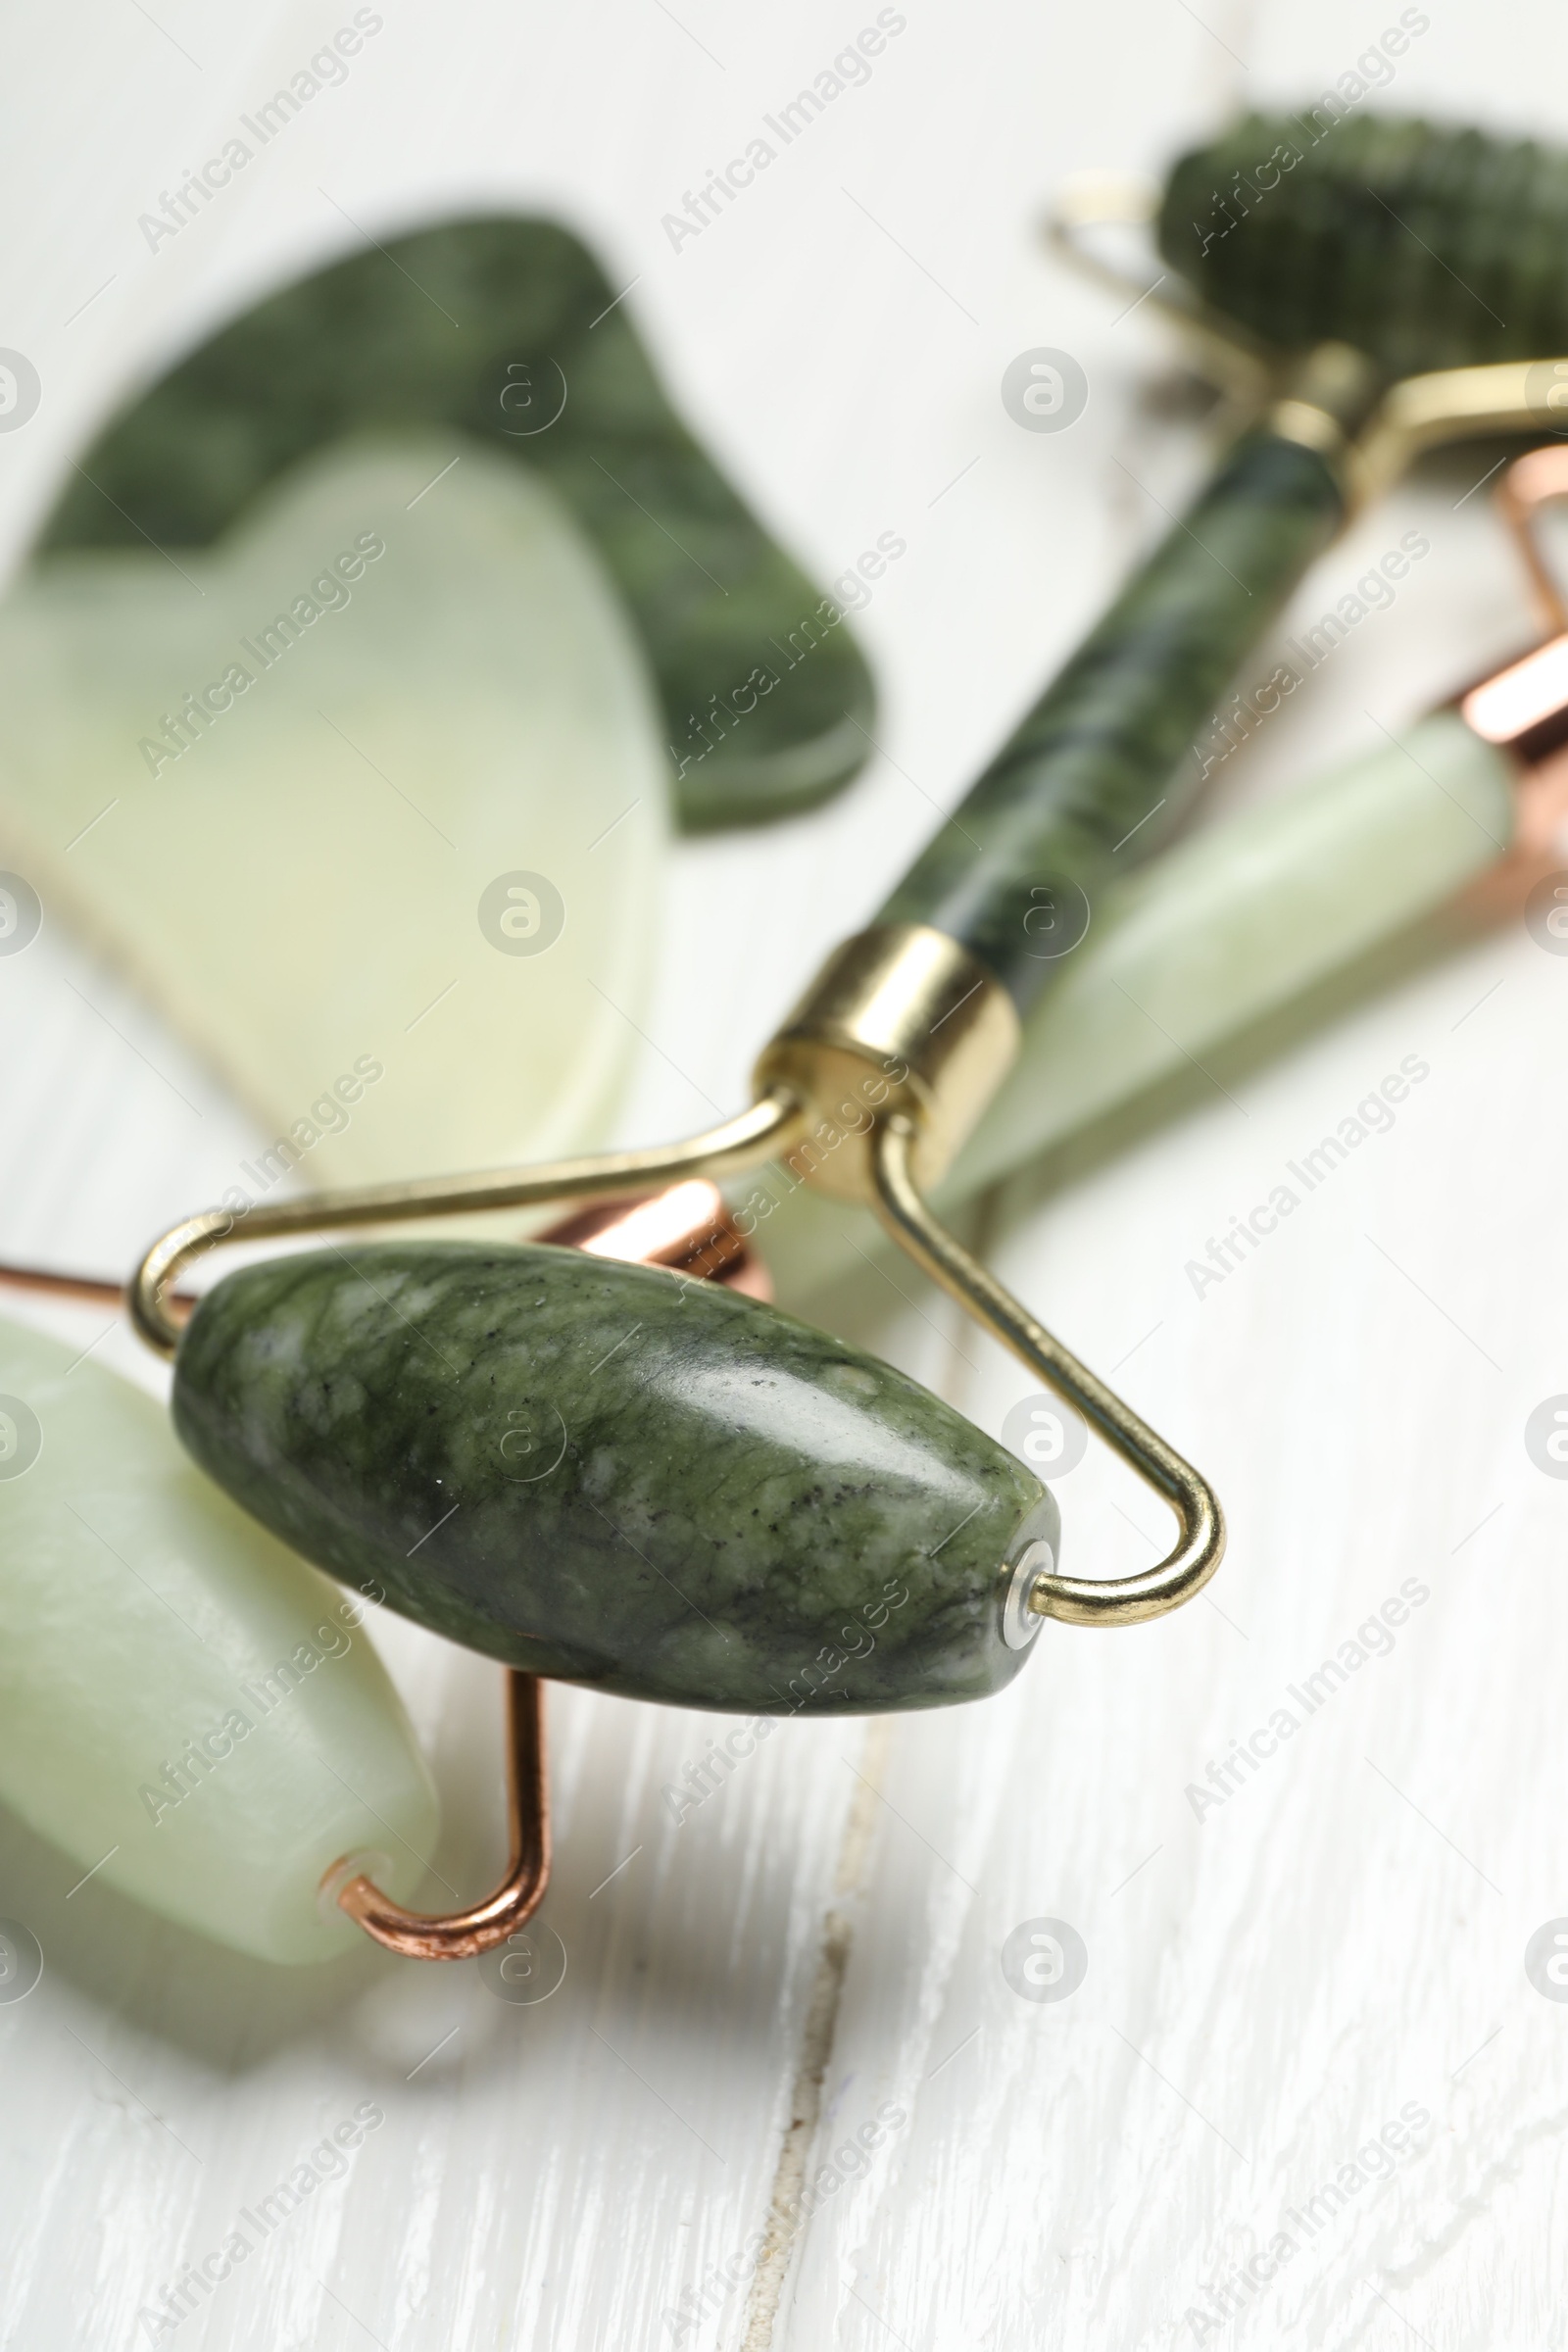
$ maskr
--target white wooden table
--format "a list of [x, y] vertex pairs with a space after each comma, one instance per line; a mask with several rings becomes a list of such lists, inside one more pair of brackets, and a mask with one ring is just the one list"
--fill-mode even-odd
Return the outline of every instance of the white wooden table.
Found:
[[[1016, 1185], [992, 1208], [992, 1250], [1003, 1273], [1216, 1480], [1233, 1535], [1211, 1600], [1133, 1634], [1047, 1630], [1020, 1683], [989, 1706], [885, 1724], [791, 1725], [678, 1827], [663, 1796], [724, 1723], [564, 1691], [553, 1704], [559, 1870], [542, 1918], [568, 1959], [560, 1991], [535, 2006], [498, 2001], [471, 1965], [429, 1971], [368, 1951], [300, 1974], [254, 1966], [157, 1925], [0, 1820], [0, 1913], [29, 1922], [48, 1957], [36, 1994], [0, 2012], [0, 2345], [24, 2352], [149, 2341], [142, 2311], [360, 2102], [384, 2116], [352, 2160], [179, 2326], [181, 2346], [862, 2351], [1226, 2343], [1517, 2348], [1564, 2342], [1568, 2013], [1526, 1981], [1526, 1938], [1568, 1907], [1560, 1790], [1567, 1493], [1526, 1458], [1526, 1414], [1568, 1385], [1565, 1029], [1568, 966], [1510, 929], [1300, 1033], [1066, 1186]], [[858, 924], [1198, 473], [1201, 440], [1141, 397], [1167, 357], [1155, 327], [1078, 287], [1041, 255], [1033, 223], [1059, 176], [1091, 163], [1153, 169], [1232, 108], [1312, 96], [1398, 16], [1394, 4], [1136, 0], [1099, 11], [912, 1], [875, 68], [702, 235], [673, 249], [660, 219], [877, 15], [808, 0], [786, 16], [701, 0], [612, 0], [588, 12], [393, 0], [356, 66], [200, 223], [149, 254], [136, 216], [353, 12], [93, 0], [6, 27], [8, 288], [0, 337], [37, 362], [47, 396], [29, 430], [0, 442], [0, 532], [19, 550], [97, 417], [245, 282], [343, 243], [338, 205], [375, 229], [480, 200], [546, 202], [588, 229], [620, 272], [677, 391], [767, 514], [828, 577], [888, 529], [909, 542], [858, 623], [884, 688], [883, 757], [827, 811], [785, 828], [682, 848], [627, 1137], [677, 1133], [742, 1094], [749, 1052], [831, 941]], [[0, 973], [0, 1238], [5, 1253], [118, 1268], [159, 1224], [220, 1189], [256, 1131], [110, 974], [53, 933]], [[1522, 600], [1465, 457], [1406, 486], [1327, 562], [1335, 592], [1414, 521], [1433, 558], [1225, 772], [1215, 805], [1265, 792], [1410, 715], [1529, 631]], [[1386, 100], [1568, 136], [1568, 24], [1544, 5], [1433, 6]], [[500, 1849], [496, 1671], [395, 1623], [379, 1629], [443, 1783], [446, 1878], [477, 1889]], [[1432, 1069], [1399, 1117], [1224, 1286], [1196, 1298], [1183, 1265], [1409, 1054]], [[840, 1297], [836, 1318], [996, 1429], [1024, 1384], [910, 1279]], [[1073, 1569], [1114, 1574], [1151, 1561], [1164, 1531], [1143, 1491], [1093, 1455], [1062, 1485]], [[1080, 357], [1093, 397], [1070, 433], [1021, 433], [998, 397], [1005, 363], [1042, 342]], [[1007, 1936], [1043, 1918], [1078, 1932], [1089, 1971], [1070, 1999], [1020, 1998], [1002, 1972]], [[1412, 1587], [1424, 1597], [1311, 1717], [1285, 1694]], [[1200, 1818], [1187, 1791], [1287, 1704], [1296, 1734]], [[118, 1335], [100, 1355], [148, 1377]]]

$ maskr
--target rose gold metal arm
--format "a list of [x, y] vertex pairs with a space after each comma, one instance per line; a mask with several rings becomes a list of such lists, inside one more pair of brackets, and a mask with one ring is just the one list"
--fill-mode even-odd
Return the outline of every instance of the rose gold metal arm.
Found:
[[[35, 1292], [42, 1296], [119, 1309], [126, 1300], [126, 1285], [117, 1281], [0, 1261], [0, 1285]], [[188, 1306], [195, 1302], [189, 1294], [172, 1294], [172, 1304]]]
[[[539, 1677], [509, 1669], [507, 1694], [507, 1775], [511, 1853], [506, 1877], [490, 1895], [469, 1909], [435, 1915], [412, 1912], [383, 1893], [362, 1873], [346, 1881], [336, 1895], [337, 1905], [378, 1943], [404, 1956], [423, 1960], [454, 1960], [473, 1957], [506, 1942], [522, 1928], [541, 1902], [549, 1882], [551, 1853], [543, 1691]], [[340, 1862], [325, 1874], [326, 1885], [342, 1867]]]
[[1036, 1580], [1027, 1602], [1032, 1612], [1082, 1625], [1125, 1625], [1155, 1617], [1191, 1598], [1209, 1581], [1224, 1554], [1226, 1532], [1220, 1505], [1207, 1482], [1029, 1313], [934, 1216], [914, 1183], [911, 1166], [915, 1133], [908, 1118], [897, 1115], [880, 1129], [873, 1159], [878, 1212], [896, 1240], [919, 1265], [1029, 1368], [1081, 1411], [1110, 1446], [1165, 1500], [1177, 1517], [1181, 1535], [1176, 1548], [1153, 1569], [1133, 1578], [1097, 1582], [1045, 1573]]

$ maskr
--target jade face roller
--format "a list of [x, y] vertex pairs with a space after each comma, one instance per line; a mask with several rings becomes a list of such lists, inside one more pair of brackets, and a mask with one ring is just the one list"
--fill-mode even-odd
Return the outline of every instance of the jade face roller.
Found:
[[[121, 1391], [137, 1490], [176, 1488], [187, 1522], [172, 1547], [203, 1605], [203, 1648], [145, 1581], [126, 1579], [91, 1524], [96, 1500], [73, 1482], [69, 1514], [57, 1497], [42, 1609], [21, 1542], [37, 1547], [38, 1495], [0, 1483], [0, 1522], [10, 1521], [14, 1569], [1, 1592], [15, 1688], [0, 1724], [0, 1793], [81, 1863], [173, 1916], [270, 1958], [306, 1958], [328, 1943], [309, 1895], [329, 1847], [328, 1891], [357, 1881], [348, 1905], [404, 1952], [463, 1949], [473, 1914], [436, 1922], [399, 1911], [413, 1842], [399, 1806], [424, 1786], [396, 1699], [380, 1679], [368, 1693], [313, 1667], [347, 1654], [355, 1602], [323, 1607], [297, 1566], [186, 1466], [150, 1402], [100, 1374], [89, 1384]], [[1186, 1052], [1198, 1051], [1465, 886], [1513, 903], [1552, 858], [1568, 726], [1568, 614], [1530, 533], [1542, 505], [1568, 495], [1568, 450], [1553, 446], [1517, 461], [1503, 477], [1497, 502], [1520, 540], [1550, 635], [1377, 755], [1205, 829], [1118, 888], [1059, 987], [1030, 1016], [1018, 1064], [944, 1185], [955, 1199], [1025, 1160], [1098, 1109], [1158, 1077]], [[547, 1239], [715, 1276], [756, 1297], [766, 1289], [711, 1186], [694, 1181], [632, 1208], [589, 1210], [553, 1229]], [[340, 1851], [332, 1807], [317, 1823], [317, 1858], [298, 1851], [299, 1793], [267, 1780], [266, 1726], [293, 1684], [306, 1685], [299, 1654], [313, 1670], [299, 1709], [315, 1740], [317, 1701], [353, 1701], [318, 1765], [325, 1792], [368, 1804], [372, 1841], [405, 1867], [380, 1889]], [[546, 1851], [536, 1685], [513, 1677], [515, 1868], [491, 1902], [510, 1922], [541, 1879]], [[200, 1725], [215, 1628], [235, 1647], [280, 1574], [299, 1583], [306, 1614], [248, 1679], [233, 1671]], [[128, 1610], [157, 1658], [144, 1716], [93, 1709], [82, 1652], [107, 1647], [106, 1677], [122, 1686]], [[260, 1841], [250, 1820], [243, 1899], [234, 1899], [235, 1803], [258, 1803], [225, 1760], [253, 1729], [261, 1738], [245, 1754], [274, 1803]], [[843, 1630], [842, 1673], [903, 1610], [906, 1588], [896, 1585], [865, 1620]], [[117, 1287], [0, 1266], [0, 1280], [115, 1304]], [[47, 1405], [33, 1385], [50, 1368], [0, 1354], [0, 1377]], [[796, 1700], [836, 1682], [819, 1657], [786, 1689]], [[117, 1485], [110, 1541], [134, 1544]], [[168, 1729], [188, 1724], [208, 1735], [202, 1756]], [[82, 1609], [82, 1576], [110, 1582], [90, 1610]], [[46, 1410], [51, 1445], [78, 1434]], [[268, 1888], [278, 1882], [288, 1920], [270, 1918]], [[770, 1256], [790, 1225], [788, 1214], [767, 1225]], [[11, 1516], [14, 1497], [35, 1506], [25, 1529]], [[517, 1456], [528, 1442], [514, 1425], [502, 1444]], [[49, 1644], [67, 1641], [72, 1671], [63, 1673]], [[1149, 1002], [1161, 1006], [1157, 1029], [1136, 1014]]]
[[[1004, 749], [868, 930], [842, 948], [760, 1059], [752, 1110], [672, 1152], [629, 1153], [537, 1170], [324, 1197], [254, 1211], [247, 1239], [612, 1194], [782, 1156], [805, 1181], [876, 1209], [897, 1240], [1036, 1373], [1063, 1393], [1176, 1510], [1179, 1542], [1148, 1575], [1102, 1584], [1059, 1574], [1050, 1501], [1018, 1463], [886, 1367], [731, 1296], [526, 1249], [382, 1247], [246, 1268], [206, 1297], [181, 1343], [161, 1296], [181, 1265], [233, 1230], [220, 1212], [189, 1220], [149, 1251], [132, 1290], [137, 1328], [175, 1361], [174, 1425], [197, 1459], [266, 1524], [342, 1578], [381, 1572], [395, 1605], [519, 1667], [687, 1703], [835, 1707], [927, 1704], [981, 1693], [1008, 1678], [1043, 1615], [1105, 1624], [1152, 1616], [1198, 1591], [1220, 1559], [1223, 1520], [1207, 1485], [966, 1253], [925, 1202], [1014, 1055], [1020, 1016], [1081, 936], [1116, 856], [1171, 799], [1170, 773], [1241, 655], [1345, 511], [1349, 473], [1385, 471], [1425, 438], [1526, 420], [1530, 389], [1517, 366], [1387, 394], [1354, 457], [1350, 441], [1385, 379], [1373, 361], [1334, 348], [1315, 352]], [[874, 1640], [840, 1662], [844, 1630], [874, 1618]], [[807, 1658], [827, 1656], [833, 1670], [795, 1697]]]
[[[1150, 1575], [1103, 1585], [1059, 1575], [1049, 1503], [1023, 1468], [886, 1367], [737, 1299], [631, 1269], [586, 1268], [548, 1250], [417, 1246], [276, 1262], [232, 1275], [204, 1300], [182, 1345], [163, 1292], [181, 1264], [233, 1230], [223, 1213], [189, 1220], [148, 1253], [134, 1288], [137, 1327], [176, 1362], [175, 1425], [196, 1456], [267, 1524], [340, 1575], [379, 1562], [397, 1604], [503, 1658], [631, 1691], [723, 1704], [760, 1675], [779, 1707], [917, 1704], [978, 1693], [1007, 1677], [1043, 1614], [1108, 1623], [1155, 1614], [1198, 1590], [1219, 1560], [1223, 1523], [1207, 1486], [960, 1250], [924, 1201], [1007, 1065], [1023, 1007], [1076, 941], [1121, 843], [1151, 846], [1158, 792], [1234, 663], [1344, 506], [1336, 474], [1374, 371], [1342, 354], [1319, 355], [1194, 513], [1203, 529], [1173, 533], [864, 935], [847, 944], [761, 1057], [752, 1110], [683, 1147], [511, 1174], [330, 1196], [253, 1211], [246, 1239], [622, 1192], [781, 1155], [806, 1182], [875, 1207], [897, 1238], [1037, 1373], [1066, 1394], [1177, 1510], [1180, 1538]], [[1386, 413], [1361, 455], [1456, 428], [1523, 421], [1529, 403], [1513, 379]], [[460, 1948], [510, 1934], [520, 1913], [499, 1905]], [[807, 1659], [835, 1661], [798, 1697]], [[351, 1910], [368, 1899], [359, 1880], [340, 1898]]]

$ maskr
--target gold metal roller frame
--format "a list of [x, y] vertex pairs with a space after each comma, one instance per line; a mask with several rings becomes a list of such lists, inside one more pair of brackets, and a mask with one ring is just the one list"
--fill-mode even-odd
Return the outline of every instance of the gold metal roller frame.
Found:
[[135, 1273], [128, 1298], [134, 1326], [150, 1348], [172, 1357], [181, 1336], [169, 1292], [182, 1270], [220, 1245], [648, 1192], [699, 1175], [716, 1179], [775, 1158], [825, 1194], [871, 1207], [900, 1246], [975, 1319], [1046, 1384], [1072, 1404], [1170, 1507], [1179, 1525], [1177, 1545], [1149, 1573], [1105, 1582], [1041, 1574], [1027, 1596], [1031, 1612], [1081, 1625], [1123, 1625], [1160, 1615], [1198, 1593], [1218, 1566], [1226, 1544], [1223, 1514], [1209, 1484], [1048, 1331], [938, 1221], [924, 1196], [946, 1171], [1015, 1056], [1020, 1023], [1008, 994], [992, 973], [946, 933], [915, 924], [864, 931], [839, 948], [758, 1060], [754, 1104], [735, 1118], [676, 1145], [525, 1167], [320, 1194], [239, 1212], [215, 1209], [185, 1219], [153, 1245]]

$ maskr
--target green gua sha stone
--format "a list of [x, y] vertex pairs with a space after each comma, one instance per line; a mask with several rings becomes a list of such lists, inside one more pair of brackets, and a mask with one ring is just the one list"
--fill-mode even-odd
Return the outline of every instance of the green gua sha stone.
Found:
[[527, 1670], [634, 1697], [702, 1708], [769, 1713], [880, 1711], [980, 1698], [1011, 1679], [1041, 1619], [1003, 1620], [1009, 1576], [1054, 1565], [1059, 1526], [1054, 1501], [1016, 1457], [895, 1369], [791, 1318], [721, 1289], [547, 1247], [414, 1244], [284, 1256], [229, 1274], [197, 1306], [177, 1353], [172, 1410], [179, 1438], [221, 1487], [282, 1538], [351, 1586], [372, 1577], [390, 1604], [446, 1637]]
[[183, 1455], [157, 1401], [71, 1349], [19, 1326], [0, 1323], [0, 1798], [85, 1873], [184, 1926], [267, 1961], [301, 1962], [332, 1955], [356, 1940], [347, 1920], [321, 1911], [318, 1882], [344, 1856], [374, 1851], [377, 1882], [398, 1900], [416, 1892], [437, 1835], [436, 1796], [405, 1713], [363, 1628], [363, 1602], [342, 1595], [235, 1507]]
[[683, 820], [703, 826], [769, 817], [815, 804], [857, 772], [874, 720], [870, 677], [837, 612], [767, 534], [670, 407], [617, 292], [582, 244], [559, 224], [527, 218], [482, 218], [444, 223], [360, 254], [286, 287], [231, 322], [167, 373], [94, 444], [45, 529], [42, 548], [208, 546], [276, 475], [327, 442], [360, 431], [453, 429], [549, 481], [592, 539], [628, 604], [656, 673]]
[[626, 1015], [647, 987], [668, 811], [657, 713], [640, 648], [593, 549], [544, 481], [450, 435], [326, 451], [267, 492], [217, 548], [169, 563], [148, 549], [60, 558], [24, 579], [0, 608], [0, 817], [10, 864], [77, 931], [120, 962], [257, 1112], [273, 1142], [236, 1168], [233, 1206], [268, 1196], [283, 1177], [325, 1188], [569, 1152], [603, 1140], [637, 1037]]

